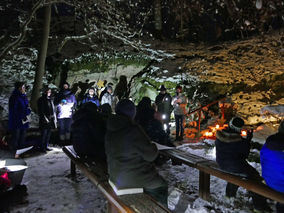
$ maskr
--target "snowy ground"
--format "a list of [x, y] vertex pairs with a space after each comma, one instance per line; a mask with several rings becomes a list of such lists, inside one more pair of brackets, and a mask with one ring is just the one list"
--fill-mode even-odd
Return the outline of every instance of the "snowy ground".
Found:
[[[80, 172], [75, 179], [70, 177], [70, 161], [59, 147], [53, 147], [53, 151], [46, 154], [29, 157], [25, 159], [29, 167], [26, 171], [23, 182], [28, 188], [27, 204], [15, 206], [11, 212], [17, 213], [24, 212], [81, 212], [94, 212], [96, 213], [105, 212], [106, 206], [106, 201], [103, 195]], [[198, 170], [185, 166], [173, 166], [170, 161], [158, 168], [160, 173], [169, 183], [169, 197], [168, 206], [174, 213], [187, 213], [198, 212], [202, 213], [227, 212], [252, 212], [252, 202], [246, 190], [240, 188], [236, 198], [230, 200], [224, 197], [226, 182], [215, 177], [211, 176], [211, 198], [209, 202], [198, 198]], [[204, 148], [204, 143], [187, 144], [178, 148], [183, 150], [213, 159], [215, 158], [214, 148]], [[253, 162], [253, 166], [260, 170], [260, 165]], [[274, 211], [274, 203], [271, 201], [271, 207]], [[206, 141], [209, 145], [213, 141]]]

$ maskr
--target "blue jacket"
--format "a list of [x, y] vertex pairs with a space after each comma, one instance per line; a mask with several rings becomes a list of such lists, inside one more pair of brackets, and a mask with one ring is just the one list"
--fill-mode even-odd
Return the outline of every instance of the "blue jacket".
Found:
[[284, 193], [284, 137], [283, 133], [282, 135], [278, 133], [276, 134], [271, 136], [267, 138], [265, 145], [262, 148], [260, 152], [260, 157], [262, 168], [262, 175], [265, 180], [267, 185], [273, 189], [280, 192]]
[[84, 99], [83, 98], [82, 104], [89, 102], [91, 102], [97, 105], [98, 108], [100, 105], [99, 100], [97, 96], [90, 97], [88, 94]]
[[17, 89], [13, 91], [12, 94], [9, 99], [9, 130], [24, 129], [30, 128], [29, 127], [29, 123], [27, 123], [23, 124], [23, 120], [27, 118], [27, 117], [31, 112], [30, 108], [29, 107], [29, 103], [26, 94], [23, 94], [18, 90]]

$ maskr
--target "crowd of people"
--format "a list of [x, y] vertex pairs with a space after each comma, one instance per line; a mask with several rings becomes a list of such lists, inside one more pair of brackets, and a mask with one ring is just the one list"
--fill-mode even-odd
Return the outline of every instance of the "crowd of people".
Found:
[[[168, 187], [167, 182], [159, 175], [154, 166], [154, 162], [160, 157], [156, 145], [152, 141], [169, 146], [174, 146], [169, 136], [170, 130], [169, 121], [173, 110], [176, 126], [176, 140], [182, 140], [184, 133], [184, 122], [188, 100], [179, 84], [176, 88], [176, 95], [171, 97], [164, 85], [160, 86], [160, 91], [153, 104], [149, 97], [143, 97], [136, 107], [128, 98], [127, 83], [126, 77], [122, 76], [113, 93], [112, 85], [105, 82], [105, 86], [99, 95], [94, 87], [86, 88], [87, 92], [78, 102], [68, 83], [64, 83], [59, 93], [53, 96], [51, 88], [46, 88], [38, 101], [39, 126], [41, 133], [40, 150], [44, 152], [49, 150], [48, 146], [52, 128], [58, 128], [61, 145], [73, 144], [75, 151], [82, 157], [93, 157], [107, 164], [110, 181], [120, 188], [133, 188], [142, 187], [146, 193], [151, 195], [162, 204], [167, 205]], [[233, 117], [228, 124], [228, 128], [218, 131], [216, 137], [216, 161], [222, 170], [246, 178], [260, 180], [264, 179], [269, 187], [284, 194], [284, 121], [281, 122], [278, 133], [269, 137], [261, 152], [262, 176], [247, 162], [253, 131], [248, 131], [247, 137], [241, 137], [241, 131], [244, 125], [244, 120], [238, 117]], [[24, 142], [26, 130], [29, 126], [29, 116], [31, 112], [25, 90], [25, 83], [17, 82], [14, 90], [9, 100], [9, 125], [12, 135], [9, 145], [11, 150], [16, 151]], [[265, 198], [255, 193], [251, 193], [252, 198], [255, 209], [260, 211], [269, 209]], [[226, 196], [235, 197], [238, 187], [228, 182], [226, 189]], [[283, 204], [277, 203], [277, 212], [283, 212]]]

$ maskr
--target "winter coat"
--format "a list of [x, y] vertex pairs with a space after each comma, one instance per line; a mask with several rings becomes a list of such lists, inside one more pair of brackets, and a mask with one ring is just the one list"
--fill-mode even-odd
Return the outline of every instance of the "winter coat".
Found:
[[125, 82], [120, 81], [116, 86], [114, 91], [114, 95], [118, 97], [119, 101], [120, 100], [123, 98], [128, 98], [127, 95], [127, 89], [128, 91], [127, 85], [127, 81]]
[[55, 128], [57, 127], [56, 122], [57, 124], [56, 116], [56, 112], [52, 97], [47, 97], [46, 93], [39, 98], [37, 103], [38, 105], [39, 124], [39, 127], [42, 129], [48, 129]]
[[26, 120], [28, 115], [30, 115], [31, 111], [29, 107], [29, 103], [26, 94], [22, 94], [19, 90], [15, 89], [9, 99], [9, 130], [24, 129], [30, 128], [29, 127], [29, 122], [25, 123], [23, 123], [23, 120]]
[[246, 160], [249, 154], [250, 150], [250, 142], [245, 139], [241, 137], [240, 133], [237, 133], [228, 128], [217, 132], [216, 137], [217, 138], [215, 142], [216, 148], [216, 160], [220, 168], [223, 170], [234, 173], [241, 173], [245, 174], [246, 172], [247, 164]]
[[90, 96], [88, 93], [87, 96], [83, 99], [82, 104], [89, 102], [95, 103], [97, 106], [98, 108], [100, 105], [99, 100], [97, 96], [90, 97]]
[[137, 113], [135, 119], [139, 125], [140, 125], [151, 140], [164, 145], [169, 145], [167, 144], [171, 141], [170, 140], [163, 128], [163, 127], [162, 123], [158, 120], [154, 118], [155, 110], [152, 108], [143, 108], [145, 109], [137, 110]]
[[108, 171], [110, 176], [110, 180], [119, 188], [126, 188], [145, 187], [151, 189], [166, 185], [166, 182], [159, 176], [154, 167], [152, 162], [158, 157], [158, 151], [156, 147], [150, 140], [139, 125], [127, 117], [119, 115], [111, 115], [108, 120], [105, 144], [106, 154], [107, 155]]
[[159, 93], [156, 98], [155, 101], [156, 104], [158, 108], [158, 110], [160, 113], [169, 115], [171, 112], [173, 108], [171, 104], [172, 100], [171, 96], [167, 93], [163, 94]]
[[[107, 94], [107, 88], [106, 87], [102, 89], [101, 88], [101, 92], [99, 98], [100, 103], [102, 101], [102, 97], [103, 97], [106, 92]], [[102, 104], [101, 103], [101, 105], [102, 105]]]
[[277, 134], [269, 136], [266, 141], [260, 152], [260, 158], [262, 169], [262, 176], [265, 180], [266, 184], [273, 189], [280, 192], [284, 193], [284, 135], [279, 133], [277, 133]]
[[111, 93], [106, 92], [103, 96], [101, 101], [101, 105], [106, 104], [106, 103], [110, 105], [112, 109], [113, 111], [115, 107], [115, 100], [113, 96], [114, 95], [109, 94]]
[[57, 105], [61, 103], [63, 101], [61, 100], [65, 100], [69, 103], [73, 103], [74, 105], [74, 109], [76, 106], [77, 102], [75, 96], [71, 91], [72, 90], [66, 89], [68, 90], [63, 90], [59, 92], [56, 96], [54, 100], [54, 104]]
[[77, 102], [75, 97], [74, 94], [72, 94], [70, 90], [65, 90], [62, 94], [64, 95], [60, 98], [62, 98], [60, 102], [57, 107], [57, 118], [59, 119], [68, 118], [72, 118], [72, 116], [74, 109], [76, 106]]
[[79, 156], [87, 156], [96, 158], [101, 160], [106, 161], [106, 157], [105, 153], [104, 142], [106, 130], [106, 123], [102, 115], [98, 113], [96, 109], [87, 109], [83, 106], [74, 114], [73, 118], [73, 122], [71, 126], [71, 140], [73, 144], [74, 149]]
[[[179, 94], [179, 95], [174, 96], [172, 102], [172, 104], [174, 108], [174, 114], [177, 115], [185, 115], [185, 109], [187, 102], [187, 98], [183, 94]], [[181, 101], [180, 103], [175, 102], [178, 100], [182, 100]]]

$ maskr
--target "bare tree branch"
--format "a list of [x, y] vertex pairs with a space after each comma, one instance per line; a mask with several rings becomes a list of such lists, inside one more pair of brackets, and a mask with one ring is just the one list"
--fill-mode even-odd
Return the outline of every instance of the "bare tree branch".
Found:
[[15, 40], [10, 43], [5, 47], [3, 49], [0, 53], [0, 63], [9, 51], [15, 48], [24, 40], [26, 33], [28, 29], [28, 26], [34, 17], [35, 14], [39, 8], [56, 3], [64, 3], [69, 5], [73, 5], [69, 2], [64, 0], [48, 0], [50, 1], [42, 0], [38, 0], [33, 7], [27, 19], [24, 23], [21, 28], [21, 32], [20, 33]]

